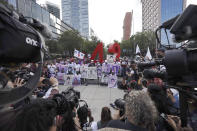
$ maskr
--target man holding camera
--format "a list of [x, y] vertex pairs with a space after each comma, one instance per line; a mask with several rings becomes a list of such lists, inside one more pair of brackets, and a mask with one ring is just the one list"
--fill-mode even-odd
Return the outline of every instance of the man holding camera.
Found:
[[131, 91], [125, 98], [125, 114], [123, 115], [125, 119], [125, 121], [124, 122], [119, 119], [120, 120], [114, 120], [110, 121], [107, 127], [101, 130], [113, 130], [118, 129], [136, 131], [144, 131], [153, 130], [155, 129], [154, 124], [154, 122], [157, 116], [157, 112], [156, 107], [155, 107], [153, 102], [147, 93], [143, 91]]

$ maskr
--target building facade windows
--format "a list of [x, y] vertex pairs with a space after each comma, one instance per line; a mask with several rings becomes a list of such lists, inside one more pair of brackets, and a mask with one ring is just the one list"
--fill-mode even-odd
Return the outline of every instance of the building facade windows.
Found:
[[[143, 29], [144, 31], [148, 29], [149, 29], [153, 31], [162, 24], [162, 23], [171, 18], [174, 17], [183, 11], [183, 8], [185, 0], [141, 0], [142, 4], [142, 23]], [[161, 33], [161, 41], [165, 43], [166, 45], [167, 40], [163, 31]], [[168, 36], [170, 40], [170, 35], [168, 31], [169, 36]]]
[[[89, 23], [88, 6], [88, 0], [62, 0], [62, 18], [64, 22], [65, 20], [65, 22], [70, 24], [72, 26], [77, 30], [79, 31], [81, 35], [85, 37], [89, 37]], [[88, 28], [88, 30], [84, 30], [84, 28]], [[87, 23], [85, 24], [82, 23]], [[65, 4], [66, 2], [66, 6]]]
[[[56, 39], [65, 31], [70, 30], [74, 30], [73, 28], [62, 21], [56, 17], [52, 14], [47, 11], [47, 10], [43, 8], [34, 1], [30, 0], [16, 0], [16, 8], [18, 12], [23, 14], [23, 15], [28, 17], [32, 17], [47, 25], [52, 31], [52, 38]], [[11, 1], [14, 2], [14, 0]]]

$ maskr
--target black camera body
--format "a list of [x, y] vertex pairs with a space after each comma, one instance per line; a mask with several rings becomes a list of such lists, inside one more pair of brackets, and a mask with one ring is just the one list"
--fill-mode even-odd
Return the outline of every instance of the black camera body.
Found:
[[55, 94], [52, 99], [53, 100], [56, 102], [56, 106], [57, 114], [59, 114], [60, 115], [66, 113], [64, 112], [68, 112], [72, 113], [72, 109], [73, 111], [74, 107], [78, 107], [79, 103], [80, 96], [80, 92], [79, 92], [75, 90], [71, 87], [72, 88], [69, 88], [65, 91], [60, 94]]
[[61, 93], [63, 94], [61, 95], [65, 95], [64, 96], [72, 106], [77, 107], [78, 107], [79, 103], [80, 96], [80, 92], [76, 90], [73, 89], [73, 87], [71, 87], [69, 88]]
[[120, 111], [120, 114], [119, 114], [121, 118], [125, 113], [125, 100], [123, 99], [118, 98], [120, 99], [116, 99], [113, 104], [111, 102], [110, 106], [115, 109]]
[[[158, 43], [162, 44], [161, 43], [157, 34], [163, 27], [165, 31], [168, 28], [173, 35], [173, 40], [176, 42], [183, 42], [183, 45], [178, 49], [172, 49], [165, 51], [165, 55], [162, 61], [163, 66], [165, 64], [167, 77], [166, 76], [167, 85], [168, 87], [177, 89], [179, 92], [180, 114], [182, 125], [183, 127], [187, 125], [187, 121], [188, 99], [192, 99], [196, 101], [197, 101], [196, 91], [195, 89], [197, 85], [197, 50], [196, 46], [191, 46], [189, 45], [193, 40], [195, 45], [196, 44], [197, 36], [197, 21], [196, 23], [197, 15], [197, 5], [189, 5], [183, 12], [183, 13], [163, 23], [155, 32]], [[164, 45], [164, 47], [166, 47], [167, 48], [168, 47]], [[149, 70], [149, 74], [151, 74], [150, 72]]]

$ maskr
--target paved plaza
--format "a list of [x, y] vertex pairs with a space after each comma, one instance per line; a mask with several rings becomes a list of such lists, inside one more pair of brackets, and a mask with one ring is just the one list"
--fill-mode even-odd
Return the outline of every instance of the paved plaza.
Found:
[[[123, 91], [118, 89], [119, 88], [108, 88], [107, 86], [95, 85], [90, 85], [86, 86], [80, 86], [73, 88], [75, 89], [79, 91], [80, 91], [81, 95], [81, 99], [85, 100], [87, 103], [92, 112], [95, 122], [96, 121], [100, 120], [100, 116], [102, 107], [107, 106], [111, 108], [112, 114], [114, 113], [114, 109], [110, 107], [110, 105], [109, 104], [114, 102], [117, 98], [123, 98], [124, 93]], [[64, 91], [67, 87], [64, 86], [60, 86], [60, 91]]]

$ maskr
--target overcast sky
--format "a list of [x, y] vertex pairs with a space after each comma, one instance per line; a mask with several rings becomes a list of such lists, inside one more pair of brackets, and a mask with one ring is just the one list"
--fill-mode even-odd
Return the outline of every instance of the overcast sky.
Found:
[[197, 0], [187, 0], [187, 5], [192, 4], [197, 4]]
[[89, 18], [90, 28], [92, 28], [100, 39], [107, 44], [112, 43], [114, 39], [115, 40], [121, 41], [121, 40], [123, 36], [123, 22], [125, 15], [126, 12], [131, 12], [133, 9], [134, 13], [134, 20], [132, 23], [132, 33], [134, 32], [141, 31], [141, 26], [142, 28], [141, 22], [142, 24], [141, 17], [141, 7], [140, 0], [89, 0]]

